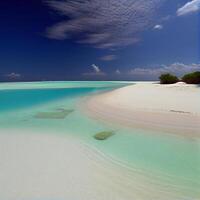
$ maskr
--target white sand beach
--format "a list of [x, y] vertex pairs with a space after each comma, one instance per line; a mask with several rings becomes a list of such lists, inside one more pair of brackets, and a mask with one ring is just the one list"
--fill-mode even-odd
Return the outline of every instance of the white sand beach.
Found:
[[170, 133], [175, 133], [190, 137], [196, 137], [200, 136], [200, 85], [188, 85], [182, 82], [170, 85], [160, 85], [159, 83], [149, 82], [136, 82], [134, 85], [128, 86], [109, 92], [91, 97], [86, 104], [86, 111], [92, 116], [107, 122], [138, 128], [162, 131]]
[[157, 177], [152, 177], [134, 169], [130, 170], [108, 160], [97, 152], [89, 148], [75, 139], [63, 136], [57, 136], [53, 134], [41, 134], [37, 132], [17, 131], [0, 130], [0, 199], [5, 200], [24, 200], [43, 199], [47, 200], [51, 199], [61, 200], [65, 199], [88, 200], [126, 200], [141, 199], [148, 200], [152, 199], [157, 200], [174, 200], [185, 196], [182, 188], [176, 187], [171, 178], [163, 183], [158, 181]]

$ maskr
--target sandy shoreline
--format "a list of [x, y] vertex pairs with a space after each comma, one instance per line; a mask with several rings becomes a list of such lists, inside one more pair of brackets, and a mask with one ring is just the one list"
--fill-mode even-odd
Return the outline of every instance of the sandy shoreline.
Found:
[[134, 85], [125, 87], [106, 93], [93, 96], [86, 101], [86, 106], [85, 111], [91, 116], [109, 123], [113, 123], [131, 127], [173, 133], [190, 137], [200, 137], [200, 106], [198, 106], [200, 101], [200, 90], [199, 86], [191, 85], [187, 85], [183, 83], [179, 83], [171, 85], [162, 85], [154, 83], [149, 83], [139, 82]]
[[147, 175], [141, 171], [136, 169], [130, 170], [119, 165], [115, 164], [101, 156], [95, 151], [94, 151], [73, 138], [58, 136], [51, 134], [41, 134], [36, 132], [26, 131], [0, 130], [0, 199], [8, 200], [53, 199], [100, 200], [131, 200], [136, 199], [145, 200], [149, 199], [162, 200], [173, 200], [187, 196], [193, 199], [186, 190], [182, 191], [182, 186], [175, 185], [172, 178], [161, 182], [155, 177], [150, 174]]

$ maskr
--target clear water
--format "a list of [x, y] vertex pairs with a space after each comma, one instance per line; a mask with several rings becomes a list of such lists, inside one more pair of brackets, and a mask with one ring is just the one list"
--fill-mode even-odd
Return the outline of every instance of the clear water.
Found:
[[[129, 83], [117, 82], [40, 82], [34, 83], [0, 84], [0, 131], [7, 128], [18, 129], [44, 130], [44, 135], [53, 130], [58, 134], [72, 135], [80, 139], [92, 147], [97, 149], [105, 155], [130, 168], [137, 169], [145, 172], [151, 176], [155, 177], [160, 181], [166, 184], [176, 185], [177, 189], [188, 197], [195, 198], [200, 197], [200, 141], [196, 139], [192, 139], [184, 138], [165, 133], [155, 133], [148, 131], [118, 127], [115, 125], [108, 125], [90, 118], [81, 111], [79, 104], [84, 98], [89, 95], [127, 85]], [[64, 119], [36, 119], [34, 116], [39, 112], [54, 111], [59, 108], [70, 109], [74, 109], [74, 112], [69, 115]], [[115, 135], [108, 139], [103, 141], [98, 141], [93, 138], [94, 134], [100, 131], [106, 131], [112, 130], [117, 131]]]

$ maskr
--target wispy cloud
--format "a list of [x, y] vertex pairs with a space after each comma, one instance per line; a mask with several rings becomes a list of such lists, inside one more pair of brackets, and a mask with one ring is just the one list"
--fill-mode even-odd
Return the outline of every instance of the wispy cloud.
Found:
[[101, 57], [100, 60], [107, 61], [112, 61], [117, 59], [117, 56], [115, 55], [108, 55]]
[[93, 64], [91, 65], [95, 73], [100, 73], [101, 71], [99, 67], [97, 65]]
[[122, 72], [120, 69], [116, 69], [113, 73], [107, 74], [103, 71], [97, 65], [93, 64], [91, 65], [91, 69], [89, 72], [83, 73], [83, 76], [94, 77], [105, 77], [105, 76], [109, 78], [110, 76], [119, 77], [119, 76], [125, 79], [130, 80], [136, 79], [139, 80], [157, 80], [161, 74], [166, 73], [171, 73], [176, 75], [180, 77], [182, 77], [184, 74], [196, 71], [200, 71], [200, 63], [198, 63], [186, 64], [177, 62], [169, 65], [158, 65], [154, 67], [139, 67], [133, 68], [129, 70], [125, 71]]
[[12, 73], [6, 74], [4, 76], [10, 79], [19, 79], [21, 76], [21, 74], [13, 72]]
[[82, 74], [85, 76], [104, 76], [107, 74], [101, 70], [100, 67], [94, 64], [91, 65], [92, 71], [84, 73]]
[[109, 48], [125, 46], [133, 44], [139, 41], [139, 34], [145, 30], [152, 27], [155, 19], [154, 17], [159, 7], [166, 0], [96, 0], [69, 0], [61, 1], [53, 0], [49, 0], [45, 2], [47, 2], [49, 6], [55, 10], [60, 14], [67, 17], [67, 20], [54, 25], [47, 30], [47, 34], [49, 38], [59, 39], [61, 40], [69, 38], [75, 38], [77, 42], [89, 44], [95, 47], [100, 48]]
[[157, 78], [163, 73], [172, 73], [177, 75], [178, 76], [182, 76], [183, 74], [195, 71], [200, 71], [200, 64], [188, 64], [178, 63], [174, 63], [170, 65], [161, 65], [160, 67], [154, 68], [135, 68], [130, 70], [129, 73], [131, 75], [133, 75], [143, 77], [143, 76], [148, 77], [153, 77]]
[[163, 25], [158, 24], [154, 26], [155, 31], [156, 30], [160, 30], [163, 29]]
[[118, 69], [114, 72], [118, 75], [122, 74], [120, 73], [122, 72]]
[[188, 2], [177, 10], [177, 15], [180, 16], [186, 15], [189, 14], [194, 13], [200, 10], [200, 0], [193, 0], [189, 2]]
[[167, 21], [171, 19], [172, 18], [174, 17], [170, 15], [168, 15], [163, 17], [162, 16], [161, 21], [165, 22], [163, 21]]

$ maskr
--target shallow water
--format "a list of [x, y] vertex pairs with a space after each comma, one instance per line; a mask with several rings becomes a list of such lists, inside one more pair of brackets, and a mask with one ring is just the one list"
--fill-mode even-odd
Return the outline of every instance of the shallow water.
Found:
[[[43, 130], [44, 134], [48, 133], [48, 130], [53, 130], [59, 134], [72, 135], [80, 139], [90, 146], [100, 151], [106, 156], [112, 159], [119, 164], [123, 165], [131, 169], [136, 169], [140, 172], [144, 172], [151, 177], [155, 177], [155, 181], [161, 182], [170, 187], [174, 187], [180, 193], [184, 194], [186, 198], [197, 199], [200, 195], [200, 141], [196, 139], [191, 139], [180, 137], [165, 133], [157, 133], [135, 129], [130, 129], [123, 127], [118, 127], [114, 125], [108, 125], [90, 118], [81, 111], [79, 105], [83, 98], [89, 95], [127, 85], [129, 83], [117, 82], [38, 82], [36, 83], [15, 83], [0, 84], [0, 133], [4, 129], [20, 129]], [[35, 117], [38, 113], [47, 112], [53, 113], [61, 111], [64, 109], [74, 110], [62, 119], [39, 119]], [[97, 133], [102, 131], [115, 131], [114, 135], [106, 140], [101, 141], [95, 140], [93, 136]]]

